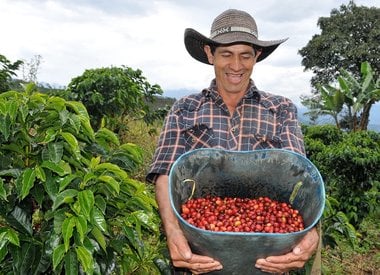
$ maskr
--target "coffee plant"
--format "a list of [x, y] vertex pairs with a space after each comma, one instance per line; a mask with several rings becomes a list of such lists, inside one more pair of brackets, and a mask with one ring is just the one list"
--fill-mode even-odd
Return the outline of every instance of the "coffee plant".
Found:
[[323, 235], [324, 243], [333, 246], [337, 245], [342, 240], [348, 240], [352, 247], [357, 247], [359, 241], [360, 246], [360, 234], [356, 230], [367, 216], [374, 214], [379, 204], [380, 175], [378, 167], [380, 166], [380, 137], [379, 133], [369, 131], [347, 132], [342, 131], [331, 125], [321, 125], [319, 126], [304, 126], [303, 130], [305, 137], [305, 145], [308, 158], [317, 166], [324, 180], [327, 194], [326, 205], [323, 217]]
[[66, 100], [62, 98], [39, 93], [32, 84], [27, 86], [23, 92], [10, 91], [0, 94], [0, 269], [3, 274], [143, 274], [158, 274], [167, 268], [166, 260], [160, 252], [163, 246], [160, 240], [159, 218], [154, 197], [144, 184], [131, 178], [129, 174], [142, 162], [141, 150], [133, 144], [120, 144], [116, 135], [103, 127], [94, 133], [86, 108], [79, 102]]

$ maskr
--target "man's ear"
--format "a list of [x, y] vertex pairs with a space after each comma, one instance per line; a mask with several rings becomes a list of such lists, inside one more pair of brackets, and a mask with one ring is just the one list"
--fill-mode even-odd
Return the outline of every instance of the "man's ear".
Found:
[[257, 61], [257, 58], [261, 55], [262, 51], [261, 47], [260, 49], [255, 49], [255, 58]]
[[209, 63], [212, 64], [213, 64], [214, 57], [212, 53], [211, 48], [209, 45], [205, 45], [204, 48], [204, 50], [207, 56], [208, 60]]

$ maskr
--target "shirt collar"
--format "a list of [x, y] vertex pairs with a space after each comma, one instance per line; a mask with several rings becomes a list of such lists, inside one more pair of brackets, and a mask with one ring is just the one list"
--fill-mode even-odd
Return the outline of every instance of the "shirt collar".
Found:
[[[245, 98], [250, 99], [248, 98], [253, 98], [257, 100], [257, 102], [260, 102], [260, 93], [255, 84], [253, 80], [251, 78], [250, 83], [248, 89], [244, 97]], [[211, 97], [214, 99], [216, 99], [220, 97], [217, 91], [216, 86], [216, 81], [217, 80], [213, 79], [210, 84], [209, 88], [205, 89], [202, 91], [203, 95], [207, 97]]]

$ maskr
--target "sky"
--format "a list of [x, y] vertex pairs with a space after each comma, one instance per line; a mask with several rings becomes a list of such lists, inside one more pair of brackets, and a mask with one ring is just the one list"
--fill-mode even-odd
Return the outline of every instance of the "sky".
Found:
[[[0, 28], [1, 32], [0, 53], [11, 61], [22, 60], [29, 62], [38, 55], [42, 57], [37, 76], [38, 82], [44, 82], [56, 86], [67, 86], [72, 78], [82, 75], [86, 69], [127, 66], [135, 70], [139, 69], [150, 84], [158, 84], [163, 90], [165, 96], [178, 98], [186, 94], [197, 92], [208, 86], [214, 75], [213, 67], [196, 61], [186, 51], [183, 40], [185, 28], [192, 28], [209, 37], [211, 25], [214, 18], [226, 9], [232, 8], [245, 10], [251, 14], [256, 21], [260, 40], [275, 40], [289, 37], [290, 38], [265, 60], [256, 64], [252, 77], [259, 89], [288, 97], [298, 104], [302, 95], [311, 95], [310, 81], [312, 74], [304, 71], [298, 51], [307, 44], [313, 35], [320, 33], [317, 23], [319, 17], [329, 17], [332, 9], [348, 4], [349, 0], [268, 0], [264, 1], [250, 0], [219, 1], [211, 0], [193, 1], [185, 0], [39, 0], [0, 0]], [[355, 0], [356, 5], [380, 7], [380, 0]], [[22, 72], [17, 75], [22, 79]]]

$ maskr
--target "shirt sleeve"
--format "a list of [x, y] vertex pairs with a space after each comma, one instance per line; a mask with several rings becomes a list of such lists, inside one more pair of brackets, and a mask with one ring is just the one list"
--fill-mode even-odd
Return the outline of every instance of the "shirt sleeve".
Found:
[[162, 174], [167, 175], [169, 174], [172, 165], [178, 157], [184, 153], [185, 151], [184, 141], [181, 134], [182, 130], [182, 125], [181, 118], [178, 114], [180, 111], [177, 104], [175, 104], [165, 119], [163, 128], [160, 135], [157, 147], [155, 151], [152, 164], [151, 164], [147, 175], [146, 180], [151, 183], [155, 183], [158, 176]]
[[297, 113], [297, 109], [290, 99], [286, 99], [284, 104], [282, 105], [281, 112], [282, 127], [281, 132], [282, 148], [296, 152], [300, 154], [305, 155], [304, 141], [302, 132], [300, 124], [298, 120]]

